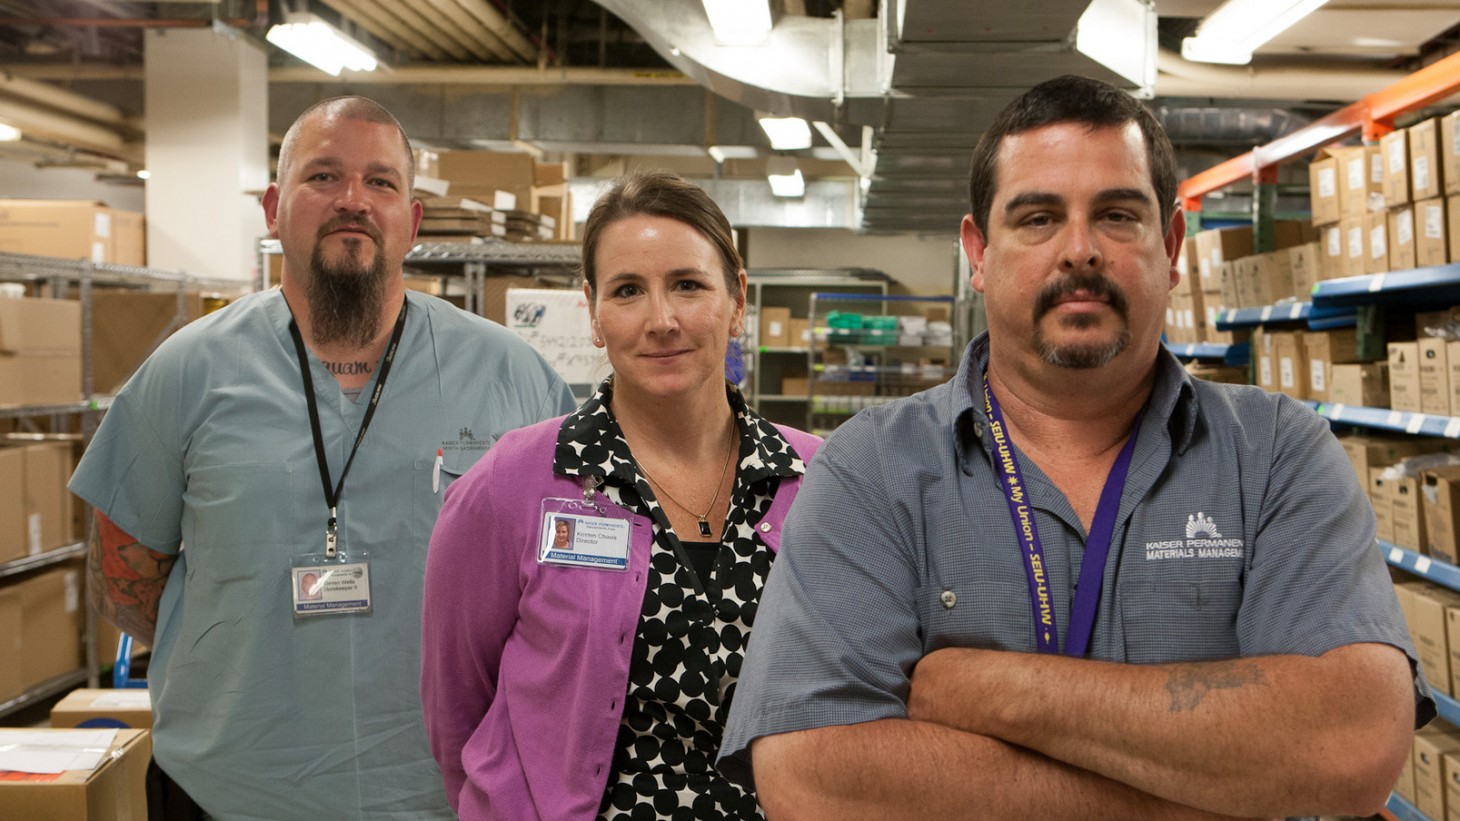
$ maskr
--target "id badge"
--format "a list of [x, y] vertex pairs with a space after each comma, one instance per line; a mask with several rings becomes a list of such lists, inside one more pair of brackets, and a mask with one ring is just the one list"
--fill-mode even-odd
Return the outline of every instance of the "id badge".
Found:
[[357, 551], [348, 555], [342, 551], [332, 558], [322, 553], [294, 557], [291, 561], [289, 580], [294, 618], [339, 614], [370, 613], [372, 608], [370, 588], [369, 564], [363, 551]]
[[543, 564], [617, 571], [625, 571], [628, 567], [631, 525], [628, 521], [608, 516], [590, 501], [559, 498], [549, 498], [542, 501], [537, 553], [539, 563]]

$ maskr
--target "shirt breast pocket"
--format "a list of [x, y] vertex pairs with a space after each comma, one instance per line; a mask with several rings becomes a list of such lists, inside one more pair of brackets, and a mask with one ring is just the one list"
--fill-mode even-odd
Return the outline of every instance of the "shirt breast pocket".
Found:
[[411, 542], [421, 544], [423, 549], [412, 551], [418, 568], [424, 569], [427, 552], [424, 548], [428, 541], [443, 503], [447, 489], [469, 469], [485, 453], [481, 452], [452, 451], [443, 453], [439, 469], [435, 457], [419, 459], [413, 463], [412, 470], [411, 490], [414, 501], [408, 537]]
[[1173, 580], [1145, 580], [1122, 590], [1119, 609], [1125, 638], [1126, 661], [1132, 663], [1194, 662], [1235, 658], [1240, 654], [1236, 625], [1242, 598], [1242, 585], [1236, 577], [1214, 577]]
[[963, 583], [957, 582], [923, 586], [916, 592], [920, 621], [924, 627], [923, 646], [925, 654], [946, 647], [964, 647], [1028, 652], [1034, 650], [1033, 618], [1028, 585], [985, 579]]

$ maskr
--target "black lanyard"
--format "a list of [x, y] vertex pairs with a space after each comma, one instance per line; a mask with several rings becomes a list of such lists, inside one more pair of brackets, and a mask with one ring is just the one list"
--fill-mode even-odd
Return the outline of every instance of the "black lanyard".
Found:
[[303, 386], [309, 413], [316, 459], [329, 512], [326, 534], [326, 557], [333, 559], [337, 554], [337, 508], [347, 475], [377, 407], [402, 335], [409, 300], [404, 300], [381, 366], [380, 372], [351, 451], [337, 484], [332, 486], [313, 385], [308, 355], [296, 322], [291, 315], [289, 328], [299, 360]]

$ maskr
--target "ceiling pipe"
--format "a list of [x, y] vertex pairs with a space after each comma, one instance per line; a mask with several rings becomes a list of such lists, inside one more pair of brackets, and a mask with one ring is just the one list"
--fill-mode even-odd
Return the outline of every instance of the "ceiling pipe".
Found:
[[57, 142], [141, 163], [141, 152], [137, 145], [129, 143], [116, 131], [21, 101], [0, 99], [0, 118], [25, 132]]
[[479, 21], [472, 17], [453, 0], [425, 0], [429, 5], [453, 23], [459, 32], [467, 41], [469, 47], [479, 52], [476, 56], [481, 57], [485, 54], [502, 61], [517, 62], [517, 58], [508, 47]]
[[528, 63], [537, 62], [538, 50], [508, 18], [494, 6], [482, 0], [456, 0], [463, 9], [481, 22], [490, 32], [496, 36], [522, 61]]
[[352, 21], [364, 28], [372, 35], [387, 45], [414, 57], [425, 57], [436, 60], [445, 60], [446, 52], [434, 43], [412, 31], [403, 30], [391, 16], [383, 13], [376, 5], [354, 0], [322, 0], [324, 4], [338, 13], [344, 18]]
[[16, 76], [8, 72], [0, 72], [0, 92], [34, 102], [40, 103], [56, 110], [107, 125], [129, 128], [138, 131], [142, 130], [141, 119], [128, 116], [118, 108], [49, 84]]
[[[413, 85], [560, 86], [698, 86], [693, 79], [677, 72], [587, 67], [554, 67], [542, 69], [531, 67], [411, 65], [391, 67], [389, 71], [363, 72], [344, 72], [351, 83], [379, 85]], [[35, 65], [18, 64], [0, 69], [13, 76], [36, 80], [69, 81], [144, 80], [144, 69], [138, 66], [92, 65]], [[318, 84], [321, 80], [320, 71], [304, 64], [270, 67], [269, 82]]]
[[472, 59], [475, 55], [455, 37], [449, 32], [416, 9], [412, 4], [393, 0], [386, 2], [372, 0], [374, 4], [383, 14], [395, 19], [399, 30], [403, 31], [408, 30], [431, 42], [435, 43], [455, 60], [463, 61]]
[[1293, 68], [1225, 68], [1188, 61], [1174, 52], [1162, 49], [1157, 54], [1158, 76], [1154, 92], [1161, 97], [1213, 97], [1285, 101], [1326, 100], [1347, 102], [1388, 87], [1408, 76], [1403, 71]]

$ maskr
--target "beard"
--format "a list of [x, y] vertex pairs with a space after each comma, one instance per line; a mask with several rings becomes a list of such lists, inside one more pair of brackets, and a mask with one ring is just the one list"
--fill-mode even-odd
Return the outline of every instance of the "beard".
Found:
[[[370, 259], [361, 262], [353, 252], [359, 240], [345, 240], [346, 253], [333, 261], [325, 257], [321, 241], [317, 241], [310, 258], [310, 277], [306, 289], [314, 342], [324, 344], [342, 342], [366, 348], [378, 335], [385, 296], [386, 268], [379, 233], [371, 226], [363, 226], [374, 242], [375, 252]], [[338, 226], [332, 223], [322, 230], [320, 239]]]
[[[1110, 362], [1127, 348], [1131, 338], [1128, 321], [1128, 300], [1120, 288], [1098, 273], [1068, 275], [1047, 285], [1037, 294], [1033, 311], [1034, 347], [1043, 361], [1051, 366], [1074, 369], [1090, 369], [1100, 367]], [[1080, 344], [1057, 344], [1046, 338], [1040, 327], [1040, 320], [1053, 308], [1060, 297], [1076, 294], [1079, 290], [1104, 299], [1121, 320], [1122, 327], [1114, 339]], [[1100, 322], [1099, 318], [1087, 315], [1077, 315], [1060, 320], [1064, 326], [1076, 329], [1093, 328]]]

